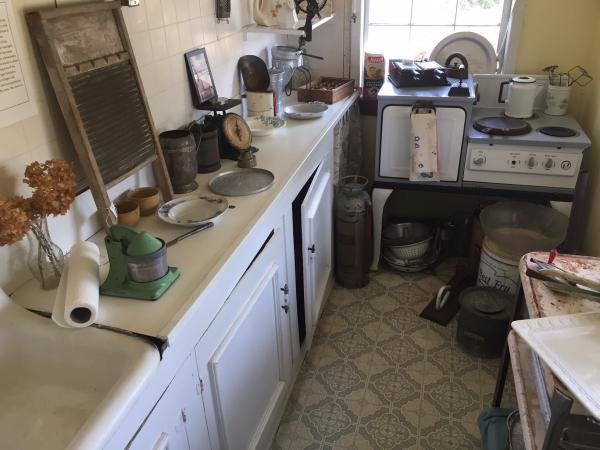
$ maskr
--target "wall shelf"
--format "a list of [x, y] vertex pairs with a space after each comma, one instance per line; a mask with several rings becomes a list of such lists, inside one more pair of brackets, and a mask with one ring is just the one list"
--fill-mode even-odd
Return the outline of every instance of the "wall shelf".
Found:
[[[292, 29], [280, 28], [276, 26], [269, 27], [253, 24], [244, 26], [242, 29], [244, 42], [247, 40], [247, 33], [263, 33], [283, 35], [293, 36], [297, 36], [299, 37], [304, 36], [304, 31], [299, 29]], [[319, 28], [323, 25], [331, 21], [335, 18], [335, 14], [313, 21], [313, 31]]]

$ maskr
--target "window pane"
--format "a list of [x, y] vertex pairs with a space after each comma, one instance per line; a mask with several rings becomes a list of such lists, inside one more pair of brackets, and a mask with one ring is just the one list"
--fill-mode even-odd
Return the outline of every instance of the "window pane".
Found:
[[457, 5], [457, 0], [413, 0], [412, 24], [435, 25], [450, 25], [454, 24]]
[[450, 34], [454, 32], [454, 28], [451, 26], [413, 26], [411, 30], [411, 37], [410, 35], [412, 55], [415, 56], [419, 55], [422, 57], [428, 57], [431, 52], [437, 43]]
[[493, 48], [497, 51], [497, 46], [500, 26], [478, 27], [463, 27], [457, 26], [456, 29], [457, 32], [462, 31], [468, 31], [472, 32], [477, 33], [483, 36], [489, 41]]
[[412, 0], [369, 0], [369, 23], [381, 23], [402, 24], [407, 25], [410, 23], [411, 7]]
[[370, 26], [368, 34], [368, 42], [366, 47], [366, 51], [376, 53], [384, 52], [387, 59], [392, 58], [407, 58], [410, 51], [409, 44], [409, 31], [410, 27], [406, 26]]
[[459, 0], [459, 5], [457, 13], [457, 25], [500, 25], [502, 17], [503, 0]]

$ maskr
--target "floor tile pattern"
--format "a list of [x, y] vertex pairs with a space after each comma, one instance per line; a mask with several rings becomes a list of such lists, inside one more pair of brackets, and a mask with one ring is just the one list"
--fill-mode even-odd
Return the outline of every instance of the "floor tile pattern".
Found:
[[[343, 449], [347, 450], [398, 449], [467, 450], [481, 448], [477, 419], [480, 412], [491, 403], [499, 360], [478, 358], [465, 353], [456, 343], [456, 319], [444, 327], [419, 317], [419, 313], [437, 291], [452, 275], [453, 261], [448, 261], [432, 271], [414, 274], [400, 274], [384, 267], [372, 275], [369, 285], [362, 289], [350, 290], [336, 286], [327, 302], [310, 350], [303, 364], [273, 445], [274, 450]], [[508, 382], [503, 406], [510, 407], [516, 405], [513, 386]]]

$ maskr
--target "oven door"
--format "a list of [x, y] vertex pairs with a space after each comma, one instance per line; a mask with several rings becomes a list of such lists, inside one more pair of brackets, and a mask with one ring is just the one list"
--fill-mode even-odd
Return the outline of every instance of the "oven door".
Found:
[[[412, 106], [386, 105], [381, 112], [379, 172], [379, 177], [408, 180], [410, 169], [410, 156], [411, 114]], [[466, 119], [466, 111], [459, 107], [447, 107], [436, 105], [436, 110], [438, 133], [438, 152], [440, 175], [440, 180], [446, 182], [457, 182], [459, 178], [461, 155]]]

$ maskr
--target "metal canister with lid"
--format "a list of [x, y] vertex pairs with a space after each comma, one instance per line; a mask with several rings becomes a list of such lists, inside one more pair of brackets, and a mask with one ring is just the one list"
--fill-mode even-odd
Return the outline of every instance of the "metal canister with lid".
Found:
[[457, 341], [466, 351], [481, 357], [495, 357], [500, 355], [503, 349], [510, 323], [510, 310], [513, 303], [513, 298], [505, 293], [489, 287], [471, 287], [462, 291], [459, 298], [460, 308], [457, 330]]

